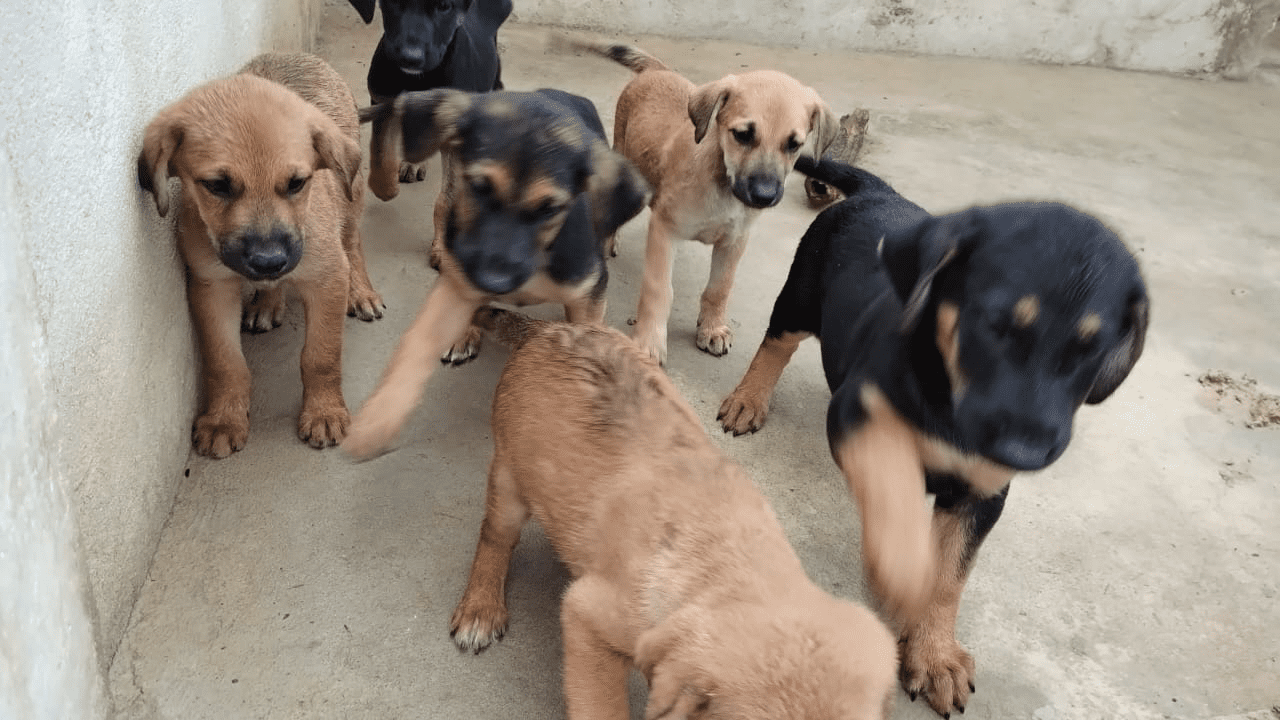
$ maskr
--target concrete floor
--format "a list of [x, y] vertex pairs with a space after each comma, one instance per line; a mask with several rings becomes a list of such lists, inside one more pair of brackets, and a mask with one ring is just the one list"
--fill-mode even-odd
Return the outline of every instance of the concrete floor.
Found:
[[[1044, 473], [1016, 479], [1005, 514], [985, 545], [962, 604], [957, 633], [978, 662], [978, 688], [966, 715], [979, 718], [1271, 718], [1280, 696], [1280, 428], [1246, 429], [1233, 414], [1218, 411], [1196, 379], [1210, 368], [1255, 378], [1273, 393], [1280, 384], [1280, 180], [1280, 90], [1266, 83], [1213, 82], [1073, 67], [1036, 67], [974, 60], [815, 52], [630, 37], [700, 83], [739, 69], [769, 67], [787, 71], [818, 89], [837, 112], [871, 109], [871, 143], [862, 162], [926, 208], [941, 211], [1012, 198], [1056, 198], [1095, 212], [1121, 231], [1142, 262], [1155, 304], [1146, 353], [1126, 384], [1105, 405], [1081, 410], [1072, 449]], [[436, 374], [420, 411], [394, 453], [358, 466], [336, 451], [314, 452], [295, 439], [302, 321], [296, 306], [282, 329], [244, 339], [254, 374], [252, 435], [247, 449], [221, 462], [194, 457], [110, 675], [121, 718], [551, 718], [563, 716], [557, 601], [566, 576], [534, 527], [518, 549], [509, 586], [512, 624], [506, 640], [480, 656], [459, 655], [447, 636], [447, 620], [465, 582], [478, 529], [489, 454], [488, 408], [505, 351], [491, 344], [474, 364]], [[812, 576], [830, 591], [864, 601], [854, 507], [828, 454], [823, 428], [827, 397], [815, 342], [802, 348], [779, 384], [769, 425], [756, 436], [735, 439], [718, 433], [714, 411], [749, 363], [801, 232], [814, 217], [794, 176], [783, 201], [757, 223], [730, 308], [738, 342], [721, 360], [695, 350], [692, 328], [709, 255], [700, 245], [679, 248], [668, 370], [725, 451], [740, 461], [769, 496]], [[370, 197], [363, 224], [372, 278], [389, 305], [384, 321], [347, 323], [345, 390], [354, 410], [367, 395], [434, 277], [424, 260], [439, 167], [388, 205]], [[601, 59], [546, 55], [540, 28], [512, 25], [503, 30], [505, 82], [513, 90], [555, 85], [591, 97], [610, 128], [613, 104], [629, 73]], [[364, 99], [364, 73], [378, 34], [341, 4], [324, 20], [321, 49]], [[610, 289], [609, 323], [622, 328], [637, 299], [646, 214], [623, 229]], [[933, 718], [927, 707], [899, 696], [895, 718]]]

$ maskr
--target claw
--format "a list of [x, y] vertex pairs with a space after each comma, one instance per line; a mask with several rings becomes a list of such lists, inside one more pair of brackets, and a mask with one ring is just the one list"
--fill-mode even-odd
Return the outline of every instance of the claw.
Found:
[[908, 691], [908, 695], [910, 699], [911, 702], [915, 702], [917, 698], [917, 693], [914, 691]]
[[968, 683], [969, 689], [971, 693], [976, 692], [976, 688], [973, 682], [971, 681]]

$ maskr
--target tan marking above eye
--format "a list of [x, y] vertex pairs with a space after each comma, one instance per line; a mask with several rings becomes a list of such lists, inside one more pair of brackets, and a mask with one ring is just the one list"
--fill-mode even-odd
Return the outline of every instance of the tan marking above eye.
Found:
[[558, 210], [567, 205], [572, 195], [556, 183], [546, 178], [539, 178], [528, 183], [519, 202], [520, 206], [528, 211], [535, 211], [548, 206], [554, 207]]
[[1102, 321], [1100, 316], [1096, 313], [1090, 312], [1081, 318], [1077, 326], [1077, 332], [1081, 340], [1088, 342], [1097, 334], [1101, 327]]
[[498, 163], [483, 161], [474, 164], [467, 168], [463, 174], [468, 184], [472, 186], [479, 184], [487, 183], [493, 196], [505, 200], [510, 198], [513, 182], [512, 174], [508, 168]]
[[1013, 312], [1013, 318], [1015, 326], [1020, 328], [1024, 328], [1028, 327], [1034, 323], [1038, 317], [1039, 305], [1038, 297], [1034, 295], [1025, 295], [1014, 305]]

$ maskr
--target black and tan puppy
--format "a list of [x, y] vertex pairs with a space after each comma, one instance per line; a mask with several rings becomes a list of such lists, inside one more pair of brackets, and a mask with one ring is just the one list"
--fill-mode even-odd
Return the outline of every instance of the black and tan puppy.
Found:
[[361, 111], [361, 119], [373, 121], [370, 185], [379, 196], [396, 192], [398, 161], [422, 162], [440, 151], [451, 171], [436, 203], [434, 248], [441, 273], [416, 320], [403, 337], [377, 389], [355, 419], [344, 447], [356, 456], [369, 456], [388, 444], [416, 404], [437, 357], [456, 364], [475, 356], [480, 332], [468, 327], [474, 310], [492, 300], [520, 305], [550, 302], [563, 304], [568, 321], [599, 323], [604, 319], [606, 278], [605, 249], [615, 231], [644, 208], [649, 192], [646, 181], [623, 157], [609, 148], [599, 116], [588, 99], [548, 88], [533, 92], [500, 91], [481, 94], [442, 90], [403, 94], [391, 102]]
[[[304, 399], [298, 427], [299, 436], [316, 448], [340, 442], [350, 419], [341, 391], [341, 359], [344, 313], [369, 321], [381, 316], [382, 301], [371, 285], [365, 269], [358, 224], [364, 206], [358, 119], [354, 99], [342, 78], [320, 58], [305, 54], [266, 54], [252, 60], [238, 74], [203, 85], [161, 111], [146, 128], [138, 164], [139, 184], [153, 194], [160, 216], [169, 212], [169, 177], [181, 179], [181, 194], [177, 231], [179, 248], [188, 270], [188, 297], [203, 360], [204, 410], [195, 421], [192, 440], [198, 453], [221, 458], [244, 447], [248, 437], [250, 374], [241, 349], [239, 330], [262, 331], [280, 325], [285, 307], [284, 284], [297, 288], [306, 310], [306, 337], [301, 359]], [[246, 282], [257, 292], [242, 313], [241, 288]]]
[[477, 652], [503, 636], [507, 623], [505, 584], [511, 555], [527, 519], [536, 518], [574, 578], [563, 596], [564, 688], [569, 719], [628, 720], [627, 671], [636, 666], [650, 682], [646, 718], [731, 718], [742, 720], [837, 718], [868, 720], [887, 717], [896, 659], [892, 634], [868, 609], [827, 594], [811, 582], [768, 504], [743, 470], [713, 446], [692, 409], [650, 356], [614, 329], [533, 321], [516, 313], [486, 308], [476, 317], [516, 346], [498, 383], [493, 406], [494, 455], [489, 474], [485, 515], [468, 584], [450, 622], [458, 648]]
[[[862, 510], [864, 564], [875, 592], [902, 632], [901, 680], [912, 697], [922, 693], [940, 715], [963, 709], [973, 688], [974, 661], [954, 638], [954, 623], [963, 585], [980, 544], [1000, 516], [1012, 474], [1047, 467], [1067, 448], [1077, 408], [1105, 400], [1122, 382], [1142, 352], [1148, 320], [1148, 297], [1136, 261], [1116, 235], [1093, 217], [1057, 203], [1002, 204], [933, 217], [868, 172], [835, 163], [801, 161], [796, 168], [842, 191], [848, 198], [820, 214], [802, 238], [786, 283], [775, 303], [766, 336], [743, 379], [719, 409], [724, 429], [739, 434], [761, 428], [774, 385], [799, 343], [808, 336], [819, 336], [829, 389], [828, 433], [831, 450]], [[926, 492], [936, 495], [931, 516], [925, 501]]]

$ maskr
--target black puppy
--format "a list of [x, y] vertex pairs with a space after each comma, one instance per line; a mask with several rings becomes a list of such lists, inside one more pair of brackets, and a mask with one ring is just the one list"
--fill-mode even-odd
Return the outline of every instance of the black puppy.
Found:
[[[862, 515], [864, 564], [875, 594], [901, 631], [901, 679], [912, 699], [921, 692], [940, 715], [963, 709], [973, 688], [974, 661], [954, 638], [954, 622], [963, 586], [977, 549], [1001, 514], [1012, 474], [1046, 467], [1060, 456], [1070, 440], [1073, 415], [1082, 403], [1101, 403], [1124, 380], [1143, 350], [1149, 303], [1137, 262], [1116, 235], [1095, 218], [1055, 202], [1002, 204], [933, 217], [871, 173], [827, 160], [816, 165], [803, 157], [796, 169], [844, 192], [848, 199], [821, 212], [803, 236], [788, 277], [774, 307], [764, 341], [739, 385], [723, 402], [719, 416], [725, 430], [740, 434], [761, 428], [776, 381], [802, 339], [820, 337], [825, 375], [832, 393], [827, 424], [831, 450], [857, 500]], [[925, 492], [936, 495], [931, 515]]]

